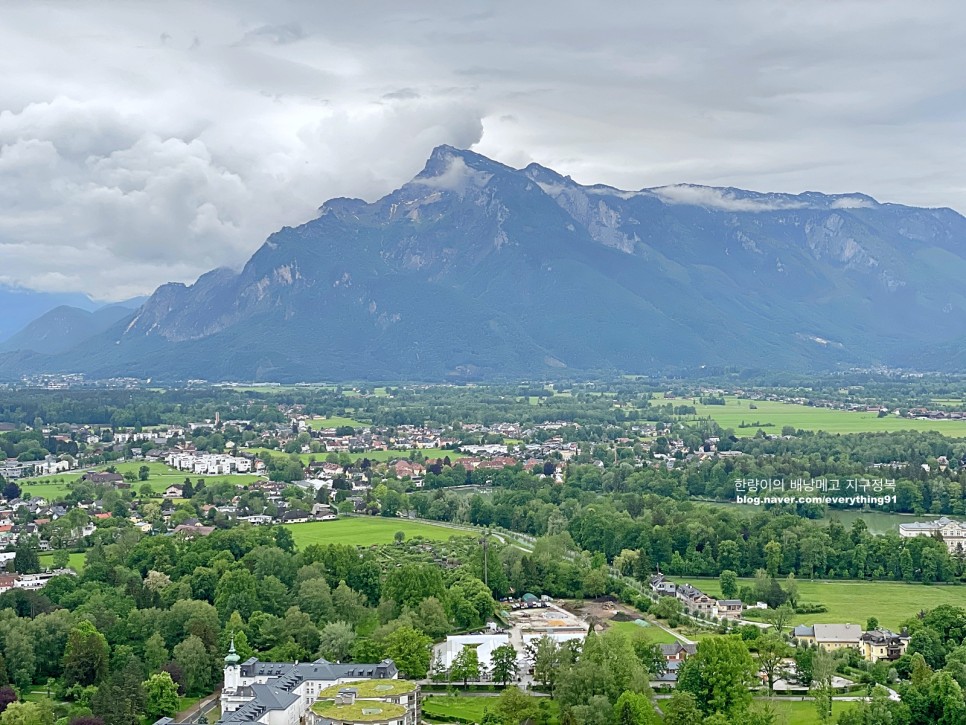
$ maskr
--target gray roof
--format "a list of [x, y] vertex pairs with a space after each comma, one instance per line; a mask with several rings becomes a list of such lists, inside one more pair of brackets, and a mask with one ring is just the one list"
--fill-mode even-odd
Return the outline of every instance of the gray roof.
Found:
[[813, 637], [815, 634], [813, 626], [803, 625], [798, 625], [793, 629], [792, 633], [794, 637]]
[[813, 627], [815, 634], [815, 640], [824, 642], [857, 643], [862, 635], [862, 628], [857, 624], [815, 624]]
[[291, 692], [305, 680], [332, 681], [347, 678], [374, 679], [392, 679], [398, 671], [394, 663], [388, 659], [376, 664], [361, 664], [357, 663], [339, 664], [320, 659], [310, 663], [283, 663], [261, 662], [256, 657], [251, 657], [239, 666], [244, 677], [270, 677], [269, 682], [240, 688], [239, 693], [253, 698], [235, 711], [223, 713], [218, 722], [239, 725], [255, 723], [269, 711], [286, 709], [299, 699]]

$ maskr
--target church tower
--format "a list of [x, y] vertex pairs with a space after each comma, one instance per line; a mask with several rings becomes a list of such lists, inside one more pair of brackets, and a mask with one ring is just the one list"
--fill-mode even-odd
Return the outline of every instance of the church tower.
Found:
[[229, 652], [224, 659], [225, 666], [224, 669], [224, 691], [235, 691], [240, 685], [240, 658], [235, 649], [234, 637], [232, 636]]

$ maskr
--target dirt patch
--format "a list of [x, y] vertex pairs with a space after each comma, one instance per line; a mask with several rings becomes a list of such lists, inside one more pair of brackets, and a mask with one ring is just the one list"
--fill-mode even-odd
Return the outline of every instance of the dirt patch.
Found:
[[567, 601], [562, 603], [562, 607], [585, 620], [603, 623], [632, 621], [643, 617], [643, 614], [634, 608], [616, 601], [611, 597], [594, 600], [587, 600]]

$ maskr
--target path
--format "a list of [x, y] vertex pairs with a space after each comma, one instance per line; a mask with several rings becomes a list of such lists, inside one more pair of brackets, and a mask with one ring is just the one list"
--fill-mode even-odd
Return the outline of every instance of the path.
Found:
[[179, 713], [173, 718], [175, 723], [186, 723], [191, 724], [197, 722], [201, 715], [209, 713], [220, 704], [221, 687], [219, 687], [215, 692], [201, 700], [185, 710]]

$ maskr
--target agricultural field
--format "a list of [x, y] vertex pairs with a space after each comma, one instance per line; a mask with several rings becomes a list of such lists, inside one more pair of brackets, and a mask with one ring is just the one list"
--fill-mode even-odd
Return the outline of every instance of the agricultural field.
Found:
[[704, 405], [686, 398], [669, 401], [682, 405], [695, 405], [699, 419], [710, 417], [723, 427], [734, 429], [735, 436], [744, 437], [754, 436], [760, 426], [740, 427], [757, 422], [766, 433], [779, 434], [784, 426], [813, 431], [821, 430], [833, 433], [850, 433], [906, 430], [935, 431], [954, 437], [966, 437], [966, 421], [946, 420], [913, 420], [891, 415], [881, 418], [875, 413], [844, 411], [771, 401], [754, 401], [727, 396], [725, 405]]
[[395, 518], [373, 517], [347, 517], [332, 521], [324, 521], [284, 525], [291, 530], [296, 544], [300, 548], [314, 544], [346, 544], [360, 546], [391, 544], [397, 531], [403, 531], [407, 540], [417, 537], [433, 540], [445, 541], [451, 537], [465, 535], [460, 531], [440, 526]]
[[[943, 604], [966, 607], [966, 585], [930, 585], [875, 581], [818, 581], [798, 580], [799, 602], [818, 603], [826, 605], [828, 612], [793, 616], [791, 624], [835, 623], [856, 623], [864, 626], [869, 617], [876, 617], [882, 626], [897, 630], [901, 622], [916, 615], [920, 610], [927, 609]], [[672, 577], [674, 581], [691, 583], [711, 596], [720, 596], [717, 579], [703, 579], [691, 577]], [[753, 579], [739, 579], [739, 586], [753, 584]]]

